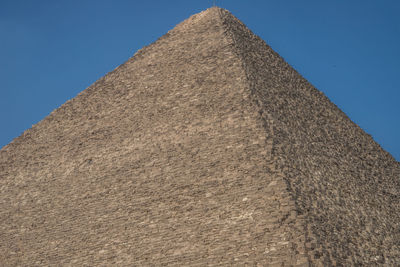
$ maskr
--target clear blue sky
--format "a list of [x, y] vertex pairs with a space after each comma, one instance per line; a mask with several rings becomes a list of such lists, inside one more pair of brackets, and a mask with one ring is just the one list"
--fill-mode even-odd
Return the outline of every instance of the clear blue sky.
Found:
[[[151, 43], [186, 18], [211, 6], [213, 0], [160, 0], [156, 1], [80, 0], [57, 1], [51, 0], [0, 0], [0, 147], [4, 146], [58, 107], [133, 55], [135, 51]], [[307, 79], [322, 91], [352, 119], [398, 160], [400, 159], [400, 0], [338, 0], [332, 1], [310, 0], [251, 0], [217, 0], [217, 5], [229, 10], [269, 44]]]

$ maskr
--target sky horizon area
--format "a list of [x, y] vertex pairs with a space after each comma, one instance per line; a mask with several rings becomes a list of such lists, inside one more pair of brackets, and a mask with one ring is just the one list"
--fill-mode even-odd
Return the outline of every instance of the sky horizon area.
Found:
[[[0, 8], [0, 149], [44, 118], [68, 100], [74, 97], [93, 83], [129, 59], [138, 50], [152, 43], [187, 18], [212, 6], [214, 1], [195, 0], [147, 1], [75, 0], [65, 1], [1, 0]], [[321, 1], [313, 0], [306, 1], [216, 0], [217, 6], [227, 9], [268, 44], [305, 78], [324, 94], [398, 161], [400, 161], [400, 65], [400, 1], [388, 0]]]

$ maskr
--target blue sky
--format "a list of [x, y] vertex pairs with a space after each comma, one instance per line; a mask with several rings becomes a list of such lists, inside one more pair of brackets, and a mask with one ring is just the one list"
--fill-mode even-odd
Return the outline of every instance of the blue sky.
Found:
[[[211, 6], [212, 0], [127, 1], [109, 0], [73, 0], [65, 1], [43, 0], [0, 0], [0, 147], [4, 146], [58, 107], [133, 55], [135, 51], [153, 42], [184, 19]], [[400, 80], [400, 0], [338, 0], [332, 1], [310, 0], [270, 0], [217, 0], [217, 5], [229, 10], [265, 41], [309, 81], [323, 92], [351, 118], [399, 161], [400, 157]]]

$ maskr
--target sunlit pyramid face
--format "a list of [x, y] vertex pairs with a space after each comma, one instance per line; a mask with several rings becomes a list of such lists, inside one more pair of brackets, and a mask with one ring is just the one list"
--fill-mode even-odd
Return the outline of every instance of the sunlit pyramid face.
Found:
[[242, 266], [247, 265], [264, 266], [399, 265], [400, 253], [398, 240], [400, 165], [368, 135], [298, 73], [264, 42], [226, 10], [214, 6], [185, 20], [154, 43], [136, 52], [134, 56], [46, 117], [0, 151], [0, 265], [9, 266], [55, 265], [92, 266], [167, 266]]

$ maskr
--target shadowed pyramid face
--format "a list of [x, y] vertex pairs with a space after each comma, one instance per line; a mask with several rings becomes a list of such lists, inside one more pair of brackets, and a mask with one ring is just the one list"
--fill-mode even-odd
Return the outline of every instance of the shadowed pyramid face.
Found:
[[399, 214], [400, 168], [397, 162], [322, 94], [306, 81], [267, 45], [227, 11], [215, 7], [190, 17], [153, 44], [142, 49], [126, 62], [56, 110], [0, 151], [0, 265], [178, 265], [241, 265], [245, 264], [275, 265], [399, 265], [400, 253]]

